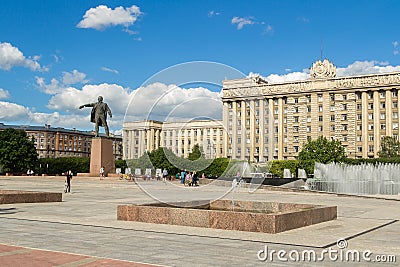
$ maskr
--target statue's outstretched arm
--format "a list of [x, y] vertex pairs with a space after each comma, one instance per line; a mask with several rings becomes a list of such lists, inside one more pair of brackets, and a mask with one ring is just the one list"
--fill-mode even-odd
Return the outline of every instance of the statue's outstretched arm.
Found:
[[95, 105], [92, 103], [88, 103], [90, 104], [85, 104], [80, 106], [79, 109], [81, 109], [85, 107], [92, 107]]

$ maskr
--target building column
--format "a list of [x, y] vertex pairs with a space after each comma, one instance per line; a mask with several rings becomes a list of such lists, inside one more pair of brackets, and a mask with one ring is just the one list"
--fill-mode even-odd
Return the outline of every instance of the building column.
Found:
[[386, 90], [385, 93], [385, 98], [386, 96], [385, 102], [386, 110], [385, 114], [385, 118], [386, 122], [385, 121], [386, 127], [386, 136], [392, 136], [393, 134], [393, 130], [392, 121], [393, 117], [392, 106], [392, 93], [390, 90]]
[[255, 158], [254, 156], [255, 152], [255, 146], [257, 145], [255, 142], [255, 104], [254, 100], [250, 100], [250, 153], [249, 158], [251, 162], [254, 162]]
[[246, 136], [247, 138], [246, 131], [246, 103], [245, 101], [241, 101], [241, 140], [241, 160], [245, 160], [246, 154]]
[[362, 138], [362, 157], [367, 159], [368, 155], [368, 111], [368, 107], [367, 92], [363, 91], [365, 92], [362, 92], [361, 97], [362, 105], [361, 103], [362, 109]]
[[380, 103], [379, 94], [378, 90], [373, 92], [374, 110], [373, 114], [374, 118], [374, 157], [377, 157], [377, 154], [380, 149]]
[[[231, 138], [231, 147], [232, 151], [231, 155], [232, 159], [237, 159], [237, 122], [239, 118], [237, 108], [237, 102], [235, 101], [236, 102], [232, 102], [232, 112], [233, 110], [232, 119], [232, 132], [230, 136]], [[229, 144], [229, 139], [228, 142]]]
[[258, 127], [259, 129], [259, 158], [261, 162], [262, 162], [266, 161], [264, 159], [265, 139], [264, 141], [265, 136], [264, 131], [265, 124], [264, 107], [265, 109], [264, 101], [266, 100], [262, 99], [259, 99], [259, 108], [258, 106], [259, 113], [258, 117], [259, 123]]
[[273, 99], [269, 99], [268, 102], [269, 102], [268, 107], [268, 113], [266, 114], [268, 118], [268, 156], [269, 160], [273, 160], [274, 158], [274, 151], [275, 145], [277, 146], [278, 144], [275, 144], [274, 131], [274, 104]]
[[284, 138], [284, 122], [283, 124], [284, 118], [284, 113], [283, 100], [281, 96], [279, 99], [278, 97], [278, 160], [283, 160], [283, 156]]
[[229, 144], [228, 140], [229, 124], [229, 106], [227, 102], [223, 102], [223, 128], [222, 149], [223, 147], [222, 155], [219, 156], [226, 157], [228, 156], [228, 148]]

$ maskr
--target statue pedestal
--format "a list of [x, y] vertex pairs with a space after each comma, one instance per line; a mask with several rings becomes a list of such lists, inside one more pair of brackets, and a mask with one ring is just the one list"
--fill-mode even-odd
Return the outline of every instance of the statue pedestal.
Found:
[[100, 169], [103, 165], [104, 169], [104, 175], [106, 176], [110, 173], [115, 173], [115, 165], [113, 151], [113, 147], [112, 140], [104, 138], [92, 138], [91, 150], [90, 167], [90, 176], [95, 176], [100, 177]]

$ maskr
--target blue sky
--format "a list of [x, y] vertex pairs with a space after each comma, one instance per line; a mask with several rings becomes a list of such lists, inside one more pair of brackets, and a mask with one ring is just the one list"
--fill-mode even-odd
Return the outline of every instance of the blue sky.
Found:
[[[330, 59], [338, 68], [338, 76], [381, 72], [400, 71], [399, 43], [400, 39], [400, 1], [370, 0], [342, 1], [114, 1], [13, 0], [0, 2], [0, 122], [7, 124], [51, 125], [55, 127], [77, 128], [84, 130], [94, 129], [89, 120], [90, 110], [77, 110], [78, 105], [96, 101], [98, 95], [102, 95], [113, 111], [113, 119], [109, 120], [110, 128], [114, 131], [121, 130], [123, 120], [136, 120], [146, 118], [149, 113], [154, 113], [156, 119], [174, 118], [179, 120], [200, 117], [221, 119], [220, 93], [222, 80], [257, 74], [264, 76], [270, 82], [308, 79], [308, 67], [321, 57]], [[183, 63], [201, 61], [193, 65]]]

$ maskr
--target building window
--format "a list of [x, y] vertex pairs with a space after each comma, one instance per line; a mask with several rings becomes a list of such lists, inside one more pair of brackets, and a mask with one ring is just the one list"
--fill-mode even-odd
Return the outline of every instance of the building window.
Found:
[[368, 138], [369, 141], [374, 141], [374, 135], [369, 135]]
[[362, 129], [362, 125], [360, 124], [357, 125], [357, 130], [361, 131]]
[[385, 108], [385, 102], [380, 102], [380, 108]]
[[311, 112], [311, 106], [307, 106], [307, 112]]
[[323, 98], [322, 94], [318, 94], [318, 102], [322, 102], [323, 100]]
[[373, 145], [369, 145], [369, 152], [374, 152], [374, 146]]
[[331, 125], [331, 131], [335, 131], [335, 125]]
[[368, 118], [369, 120], [373, 120], [373, 114], [371, 112], [369, 115], [368, 113]]
[[321, 133], [323, 130], [323, 126], [321, 124], [318, 128]]
[[392, 97], [397, 97], [398, 95], [398, 91], [394, 89], [392, 92]]
[[385, 98], [385, 92], [383, 91], [384, 92], [380, 92], [380, 98]]
[[307, 132], [311, 132], [311, 126], [307, 126]]
[[293, 126], [293, 130], [294, 132], [298, 132], [299, 128], [298, 126]]
[[299, 117], [297, 116], [294, 117], [294, 122], [299, 122]]
[[357, 104], [357, 110], [361, 110], [362, 106], [361, 104]]
[[343, 100], [347, 100], [347, 95], [345, 94], [342, 95]]
[[298, 103], [298, 98], [296, 98], [298, 97], [294, 98], [294, 103]]
[[343, 131], [347, 131], [348, 129], [347, 125], [345, 124], [343, 124], [342, 127]]
[[360, 152], [362, 152], [362, 147], [360, 145], [358, 148], [357, 146], [357, 151]]
[[357, 99], [360, 100], [361, 100], [362, 95], [360, 94], [362, 93], [358, 92], [356, 94]]
[[381, 113], [380, 115], [380, 119], [385, 119], [385, 113]]
[[396, 130], [398, 129], [398, 123], [393, 123], [393, 129]]
[[368, 92], [368, 99], [372, 99], [373, 97], [373, 92]]
[[397, 108], [398, 106], [398, 102], [393, 102], [392, 104], [393, 108]]
[[373, 124], [368, 124], [368, 130], [373, 130], [374, 129]]
[[347, 142], [347, 135], [343, 135], [342, 137], [342, 141], [345, 142]]
[[357, 136], [357, 141], [361, 142], [362, 140], [362, 136], [360, 135]]
[[299, 152], [299, 147], [298, 146], [294, 146], [294, 152], [297, 153]]
[[299, 111], [299, 107], [295, 107], [294, 109], [294, 113], [298, 113]]
[[335, 121], [335, 115], [331, 115], [330, 120], [331, 121]]
[[381, 130], [385, 130], [386, 128], [386, 124], [381, 124], [380, 126]]
[[319, 116], [318, 119], [321, 123], [323, 120], [323, 116]]
[[333, 105], [330, 106], [330, 111], [335, 111], [335, 106]]
[[306, 95], [307, 101], [307, 103], [311, 103], [311, 95]]
[[357, 114], [357, 120], [362, 120], [362, 114]]
[[298, 136], [294, 136], [294, 142], [298, 142]]
[[331, 101], [335, 101], [335, 95], [334, 94], [330, 94], [330, 99]]
[[308, 116], [307, 118], [307, 122], [311, 122], [311, 116]]
[[347, 120], [347, 114], [342, 114], [342, 120]]
[[371, 109], [372, 111], [373, 107], [373, 103], [369, 103], [368, 105], [368, 109]]
[[347, 104], [342, 104], [342, 110], [347, 110]]

